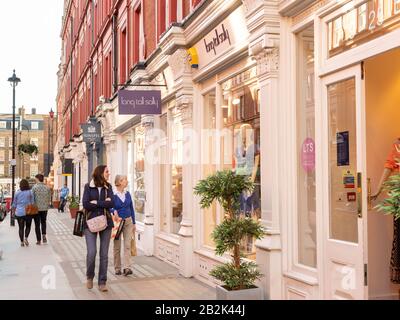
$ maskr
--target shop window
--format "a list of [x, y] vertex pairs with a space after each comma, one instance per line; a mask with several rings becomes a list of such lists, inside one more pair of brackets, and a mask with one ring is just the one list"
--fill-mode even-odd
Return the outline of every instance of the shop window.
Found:
[[182, 185], [183, 181], [182, 176], [183, 140], [182, 126], [179, 118], [175, 118], [171, 123], [171, 135], [172, 140], [171, 151], [171, 184], [172, 190], [171, 199], [172, 221], [172, 233], [178, 234], [182, 220], [183, 202], [183, 196]]
[[[260, 150], [260, 137], [259, 97], [258, 88], [255, 84], [248, 84], [250, 79], [256, 77], [256, 68], [251, 68], [222, 84], [223, 96], [221, 109], [222, 117], [222, 128], [225, 132], [222, 139], [221, 149], [223, 161], [223, 168], [233, 170], [238, 174], [248, 176], [255, 184], [254, 192], [250, 194], [246, 193], [242, 194], [240, 198], [241, 205], [239, 215], [251, 218], [258, 221], [261, 217], [261, 195], [260, 172], [261, 155]], [[242, 243], [242, 249], [246, 258], [251, 259], [256, 259], [255, 239], [251, 238], [247, 238]]]
[[[217, 152], [216, 148], [217, 142], [215, 138], [216, 128], [216, 97], [215, 90], [203, 96], [204, 102], [204, 108], [203, 112], [204, 122], [203, 127], [204, 129], [202, 139], [202, 162], [203, 168], [202, 172], [204, 179], [216, 172], [218, 163], [217, 158]], [[213, 205], [208, 209], [203, 209], [203, 217], [204, 233], [203, 237], [204, 241], [204, 245], [211, 247], [215, 246], [211, 236], [217, 224], [217, 206], [214, 202]]]
[[134, 191], [132, 194], [134, 195], [135, 209], [137, 220], [144, 223], [145, 213], [145, 156], [144, 152], [145, 148], [145, 132], [143, 126], [135, 127], [135, 135], [134, 158], [134, 176], [133, 187]]
[[168, 114], [166, 113], [160, 117], [160, 129], [163, 133], [164, 137], [167, 137], [161, 142], [160, 151], [160, 188], [159, 192], [160, 198], [160, 230], [164, 232], [168, 232], [168, 206], [167, 202], [168, 200], [169, 188], [167, 185], [168, 177], [167, 179], [168, 167], [167, 149], [168, 147]]
[[313, 27], [309, 27], [297, 35], [297, 156], [297, 196], [297, 217], [298, 239], [298, 262], [309, 267], [316, 268], [317, 264], [316, 253], [316, 191], [315, 168], [315, 120], [314, 79], [315, 75], [314, 52], [314, 38]]

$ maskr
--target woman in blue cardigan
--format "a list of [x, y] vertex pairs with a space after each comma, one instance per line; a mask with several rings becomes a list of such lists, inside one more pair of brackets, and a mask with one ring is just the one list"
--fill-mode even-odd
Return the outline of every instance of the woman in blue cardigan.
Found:
[[121, 265], [121, 238], [118, 240], [114, 240], [114, 264], [116, 275], [122, 275], [122, 271], [125, 276], [131, 275], [133, 273], [131, 267], [132, 262], [131, 253], [131, 248], [132, 238], [135, 234], [136, 228], [135, 214], [133, 206], [133, 201], [130, 193], [126, 190], [128, 183], [127, 176], [117, 175], [115, 181], [116, 190], [114, 196], [114, 219], [121, 219], [125, 221], [121, 235], [122, 235], [124, 243], [124, 265], [122, 270]]

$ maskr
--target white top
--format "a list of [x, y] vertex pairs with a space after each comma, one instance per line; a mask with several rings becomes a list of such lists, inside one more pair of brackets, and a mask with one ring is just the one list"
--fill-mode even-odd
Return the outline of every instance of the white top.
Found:
[[126, 191], [120, 192], [117, 190], [115, 193], [119, 198], [122, 202], [125, 202], [126, 198]]
[[102, 187], [98, 187], [99, 195], [100, 198], [101, 194]]

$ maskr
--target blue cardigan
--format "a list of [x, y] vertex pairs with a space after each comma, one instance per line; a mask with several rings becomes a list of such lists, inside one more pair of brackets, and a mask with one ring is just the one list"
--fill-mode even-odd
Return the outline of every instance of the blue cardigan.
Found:
[[133, 206], [133, 201], [131, 196], [129, 192], [126, 192], [126, 195], [125, 202], [122, 202], [120, 198], [115, 194], [114, 195], [114, 206], [112, 212], [117, 211], [120, 218], [125, 219], [131, 217], [132, 219], [133, 224], [136, 224], [135, 217], [135, 212]]

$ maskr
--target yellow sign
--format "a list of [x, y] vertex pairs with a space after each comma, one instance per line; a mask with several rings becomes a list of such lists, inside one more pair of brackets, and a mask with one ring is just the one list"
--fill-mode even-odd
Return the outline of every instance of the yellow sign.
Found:
[[187, 50], [187, 51], [190, 58], [189, 61], [192, 68], [198, 68], [199, 64], [199, 60], [197, 51], [195, 47], [193, 47]]

